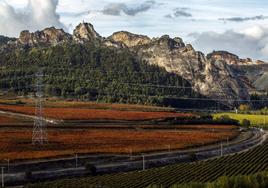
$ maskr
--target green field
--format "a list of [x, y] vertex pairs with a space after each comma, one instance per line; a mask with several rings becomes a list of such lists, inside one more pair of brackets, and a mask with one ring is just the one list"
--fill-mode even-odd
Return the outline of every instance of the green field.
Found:
[[242, 122], [243, 119], [247, 119], [250, 120], [251, 124], [251, 125], [256, 126], [261, 126], [267, 128], [268, 128], [268, 115], [263, 115], [247, 114], [243, 114], [227, 113], [220, 113], [216, 114], [213, 114], [213, 118], [215, 119], [224, 115], [228, 115], [230, 118], [235, 119], [241, 122]]

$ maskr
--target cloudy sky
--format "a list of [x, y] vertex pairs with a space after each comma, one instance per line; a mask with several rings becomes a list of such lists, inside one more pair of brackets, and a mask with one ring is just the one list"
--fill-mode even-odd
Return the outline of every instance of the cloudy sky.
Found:
[[173, 37], [178, 36], [183, 38], [186, 43], [192, 43], [196, 49], [208, 53], [214, 50], [227, 50], [244, 58], [249, 57], [268, 61], [268, 1], [262, 0], [138, 0], [38, 0], [0, 0], [0, 35], [15, 36], [17, 38], [21, 30], [27, 29], [31, 31], [39, 30], [51, 26], [62, 28], [71, 33], [73, 29], [78, 23], [83, 21], [92, 23], [97, 31], [103, 36], [110, 36], [114, 31], [125, 30], [136, 33], [143, 34], [153, 37], [158, 37], [167, 34]]

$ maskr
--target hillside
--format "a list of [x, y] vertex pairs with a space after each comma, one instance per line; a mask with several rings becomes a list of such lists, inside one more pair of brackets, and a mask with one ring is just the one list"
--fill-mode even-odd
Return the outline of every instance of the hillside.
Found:
[[258, 87], [256, 88], [267, 90], [268, 88], [268, 72], [265, 72], [263, 75], [254, 82], [255, 87]]
[[[101, 37], [90, 23], [81, 23], [75, 28], [73, 35], [66, 33], [61, 29], [57, 29], [53, 27], [32, 33], [23, 30], [17, 40], [5, 38], [0, 45], [0, 60], [1, 74], [0, 87], [6, 91], [11, 90], [23, 95], [32, 93], [34, 81], [34, 77], [24, 77], [36, 73], [38, 67], [42, 67], [45, 74], [45, 91], [48, 96], [56, 96], [66, 98], [72, 98], [95, 101], [169, 105], [180, 107], [191, 106], [198, 107], [210, 105], [214, 105], [213, 99], [225, 99], [230, 106], [234, 105], [236, 100], [250, 100], [250, 91], [259, 87], [253, 84], [260, 76], [254, 77], [255, 81], [246, 75], [251, 71], [243, 72], [240, 67], [247, 66], [257, 66], [261, 67], [266, 64], [261, 61], [254, 62], [250, 59], [241, 59], [237, 56], [224, 51], [215, 51], [206, 56], [201, 52], [197, 51], [189, 44], [185, 44], [181, 38], [171, 38], [167, 35], [152, 39], [146, 36], [133, 34], [126, 31], [117, 32], [107, 38]], [[212, 102], [196, 100], [185, 100], [185, 98], [211, 98]]]

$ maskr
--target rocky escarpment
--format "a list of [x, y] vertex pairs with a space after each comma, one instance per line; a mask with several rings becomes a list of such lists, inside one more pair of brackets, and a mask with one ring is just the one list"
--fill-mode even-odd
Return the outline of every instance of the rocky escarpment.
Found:
[[8, 44], [8, 47], [13, 47], [13, 48], [17, 47], [30, 46], [32, 47], [37, 46], [53, 46], [65, 43], [82, 43], [89, 42], [100, 43], [104, 40], [103, 39], [94, 29], [93, 25], [92, 25], [88, 23], [82, 23], [77, 26], [73, 32], [73, 35], [67, 33], [63, 30], [61, 29], [57, 29], [54, 27], [47, 28], [41, 31], [31, 32], [27, 30], [21, 32], [19, 38], [17, 39], [10, 40], [3, 45], [2, 44], [2, 48], [7, 48], [7, 46], [3, 46]]
[[211, 98], [238, 99], [236, 98], [249, 99], [249, 94], [248, 89], [257, 87], [253, 84], [259, 77], [256, 72], [253, 77], [251, 71], [244, 71], [245, 67], [255, 66], [262, 67], [265, 63], [259, 60], [255, 62], [250, 59], [240, 59], [238, 56], [225, 51], [214, 51], [206, 56], [201, 52], [197, 51], [189, 44], [185, 44], [180, 37], [171, 38], [167, 35], [157, 38], [150, 38], [143, 35], [139, 35], [124, 31], [117, 32], [107, 38], [101, 37], [90, 23], [80, 23], [75, 29], [72, 36], [61, 29], [57, 29], [53, 27], [32, 33], [28, 31], [23, 31], [18, 39], [11, 41], [7, 40], [0, 46], [0, 50], [7, 49], [13, 49], [18, 46], [20, 47], [27, 46], [52, 46], [64, 43], [77, 43], [81, 44], [88, 43], [92, 43], [96, 45], [101, 45], [105, 47], [120, 48], [128, 49], [135, 53], [138, 59], [149, 64], [156, 65], [164, 68], [168, 71], [179, 75], [190, 82], [196, 91]]
[[5, 45], [11, 42], [13, 42], [17, 40], [15, 38], [11, 38], [3, 36], [0, 35], [0, 45]]
[[226, 99], [234, 99], [238, 96], [242, 98], [249, 98], [247, 91], [240, 88], [246, 88], [246, 86], [240, 78], [236, 76], [235, 71], [226, 62], [213, 59], [207, 59], [203, 53], [194, 50], [194, 48], [189, 44], [185, 45], [180, 38], [175, 38], [173, 39], [166, 35], [159, 38], [154, 39], [149, 43], [145, 45], [139, 47], [137, 51], [138, 56], [143, 60], [151, 64], [157, 65], [164, 68], [169, 72], [175, 73], [181, 76], [189, 81], [192, 85], [194, 89], [204, 95], [208, 96], [212, 98], [217, 97], [222, 97]]
[[133, 34], [129, 32], [124, 31], [120, 31], [115, 33], [107, 39], [118, 43], [124, 44], [122, 45], [126, 46], [130, 48], [133, 47], [147, 44], [151, 42], [151, 39], [148, 37], [143, 35], [139, 35]]
[[73, 37], [74, 41], [81, 43], [88, 42], [99, 42], [103, 40], [103, 39], [95, 30], [92, 24], [88, 23], [80, 23], [75, 29], [73, 32]]
[[258, 65], [266, 63], [264, 62], [259, 60], [255, 61], [249, 58], [244, 59], [240, 59], [237, 55], [230, 53], [226, 51], [215, 51], [207, 55], [207, 58], [215, 61], [223, 61], [230, 65]]
[[36, 31], [38, 32], [31, 33], [27, 30], [21, 32], [20, 36], [17, 41], [19, 43], [17, 44], [33, 46], [40, 45], [56, 45], [60, 43], [72, 41], [72, 37], [71, 35], [66, 33], [61, 29], [57, 29], [53, 27], [50, 28], [47, 28], [41, 31]]

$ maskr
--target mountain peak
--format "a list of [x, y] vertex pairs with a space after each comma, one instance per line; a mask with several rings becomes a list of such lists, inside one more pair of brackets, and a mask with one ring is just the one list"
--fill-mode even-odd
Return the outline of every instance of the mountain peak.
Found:
[[93, 25], [89, 23], [85, 23], [83, 22], [78, 25], [73, 32], [74, 41], [75, 40], [79, 42], [88, 41], [90, 41], [101, 40], [102, 38], [95, 30]]
[[259, 60], [255, 61], [254, 62], [251, 58], [247, 58], [243, 59], [239, 58], [240, 57], [236, 55], [226, 51], [215, 51], [207, 55], [207, 58], [213, 60], [219, 61], [223, 61], [230, 65], [249, 65], [264, 64], [264, 62]]
[[49, 27], [51, 28], [47, 28], [41, 31], [37, 31], [33, 33], [32, 34], [29, 30], [25, 30], [21, 32], [19, 37], [18, 42], [23, 45], [35, 46], [36, 45], [56, 45], [61, 42], [71, 41], [71, 35], [64, 32], [63, 29], [57, 29], [54, 27]]

